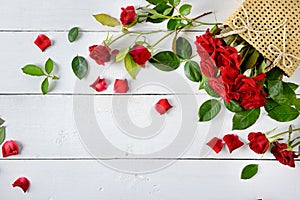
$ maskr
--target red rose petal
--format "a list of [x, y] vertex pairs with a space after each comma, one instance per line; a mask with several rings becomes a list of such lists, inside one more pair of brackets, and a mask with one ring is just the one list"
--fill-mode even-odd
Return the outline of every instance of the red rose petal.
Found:
[[105, 79], [100, 79], [100, 77], [99, 77], [89, 86], [91, 87], [98, 92], [99, 92], [103, 91], [107, 89], [107, 84]]
[[120, 52], [118, 49], [114, 49], [111, 53], [111, 54], [116, 55]]
[[129, 90], [128, 83], [127, 79], [121, 80], [123, 79], [116, 79], [114, 83], [114, 91], [117, 93], [125, 93]]
[[242, 146], [243, 146], [244, 143], [240, 141], [237, 135], [233, 134], [228, 134], [224, 136], [223, 139], [226, 144], [227, 145], [230, 152], [230, 153], [236, 149]]
[[11, 140], [7, 141], [2, 145], [2, 153], [3, 157], [9, 157], [7, 156], [17, 155], [19, 153], [19, 149], [18, 145], [15, 141]]
[[51, 41], [46, 35], [42, 34], [38, 35], [38, 36], [34, 42], [34, 44], [36, 44], [43, 52], [47, 47], [51, 46]]
[[89, 47], [89, 52], [91, 53], [98, 45], [93, 45]]
[[224, 144], [223, 140], [216, 137], [213, 138], [206, 144], [213, 149], [216, 153], [219, 153], [222, 149], [224, 145]]
[[168, 101], [167, 99], [161, 99], [155, 104], [155, 108], [158, 113], [162, 115], [163, 114], [167, 112], [171, 107], [172, 109], [172, 106]]
[[17, 179], [12, 185], [14, 187], [20, 187], [24, 192], [25, 193], [28, 189], [30, 185], [30, 181], [25, 177], [21, 177]]

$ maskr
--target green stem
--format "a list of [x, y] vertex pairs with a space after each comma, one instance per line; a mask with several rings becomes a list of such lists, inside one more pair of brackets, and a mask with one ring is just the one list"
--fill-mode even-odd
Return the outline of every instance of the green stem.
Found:
[[129, 32], [125, 32], [127, 33], [124, 33], [121, 35], [112, 40], [105, 45], [109, 46], [121, 38], [127, 35], [128, 33], [129, 35]]
[[300, 145], [300, 141], [295, 144], [290, 147], [293, 148], [299, 145]]
[[171, 31], [169, 32], [165, 35], [152, 45], [152, 47], [154, 47], [158, 45], [158, 44], [169, 36], [175, 32], [173, 31]]
[[[270, 139], [274, 139], [275, 140], [279, 137], [285, 134], [290, 133], [290, 130], [286, 131], [285, 131], [277, 134], [271, 137], [270, 138]], [[300, 128], [296, 128], [298, 129], [292, 129], [292, 131], [300, 131]]]

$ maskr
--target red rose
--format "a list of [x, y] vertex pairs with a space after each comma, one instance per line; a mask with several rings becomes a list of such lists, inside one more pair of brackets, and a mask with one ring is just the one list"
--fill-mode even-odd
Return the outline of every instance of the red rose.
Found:
[[155, 108], [157, 112], [161, 115], [167, 112], [168, 110], [172, 108], [172, 106], [168, 101], [167, 99], [161, 99], [155, 104]]
[[216, 50], [216, 57], [217, 66], [219, 67], [223, 66], [227, 68], [231, 68], [235, 70], [240, 70], [240, 63], [242, 59], [242, 58], [234, 47], [228, 46], [222, 47], [224, 46], [219, 46]]
[[235, 98], [240, 101], [240, 104], [243, 108], [248, 109], [258, 108], [265, 105], [266, 103], [266, 98], [267, 94], [262, 92], [262, 84], [258, 83], [261, 81], [266, 77], [266, 74], [261, 74], [255, 77], [251, 78], [246, 76], [242, 74], [241, 74], [237, 77], [236, 82], [233, 91], [234, 94], [235, 92]]
[[277, 140], [272, 148], [271, 147], [271, 152], [279, 162], [285, 165], [287, 165], [291, 167], [295, 167], [294, 158], [298, 158], [292, 150], [287, 150], [287, 144], [283, 143], [279, 143]]
[[209, 81], [209, 86], [217, 93], [226, 101], [229, 102], [232, 98], [231, 94], [230, 93], [230, 85], [227, 84], [223, 82], [223, 81], [221, 77], [216, 77], [218, 78], [211, 78]]
[[240, 141], [237, 135], [232, 134], [228, 134], [224, 136], [223, 139], [226, 144], [227, 145], [230, 152], [230, 153], [236, 149], [242, 146], [243, 146], [244, 143]]
[[[213, 60], [208, 56], [205, 59], [204, 55], [201, 59], [200, 64], [200, 69], [203, 74], [207, 77], [211, 78], [215, 77], [218, 71], [218, 69], [214, 61], [215, 60]], [[209, 55], [207, 53], [205, 54]]]
[[15, 141], [11, 140], [7, 141], [2, 145], [2, 151], [3, 157], [9, 157], [7, 156], [17, 155], [19, 153], [19, 149], [18, 145]]
[[197, 49], [197, 51], [200, 57], [201, 57], [201, 52], [202, 54], [203, 49], [212, 56], [213, 59], [214, 57], [215, 51], [217, 47], [222, 45], [222, 41], [221, 39], [213, 38], [213, 35], [208, 31], [210, 30], [206, 30], [206, 33], [200, 36], [196, 36], [196, 40], [195, 42]]
[[219, 153], [222, 149], [224, 145], [224, 144], [223, 140], [216, 137], [213, 138], [206, 144], [213, 149], [216, 153]]
[[235, 84], [236, 79], [240, 73], [239, 70], [233, 69], [235, 68], [227, 67], [222, 66], [221, 68], [220, 66], [221, 76], [221, 77], [224, 83], [232, 85]]
[[151, 54], [148, 50], [148, 49], [141, 45], [136, 45], [130, 50], [130, 54], [133, 59], [138, 65], [143, 66], [144, 66], [147, 61], [148, 61], [151, 56]]
[[121, 80], [123, 79], [116, 79], [114, 83], [114, 91], [117, 93], [125, 93], [129, 90], [128, 83], [127, 79]]
[[110, 61], [111, 58], [110, 49], [108, 46], [104, 45], [100, 45], [96, 46], [94, 45], [90, 47], [89, 48], [90, 54], [89, 56], [97, 62], [97, 64], [101, 65], [105, 65], [105, 61], [106, 62]]
[[30, 181], [25, 177], [21, 177], [17, 179], [12, 185], [14, 187], [20, 187], [24, 192], [25, 193], [28, 189], [30, 185]]
[[130, 25], [136, 18], [136, 13], [134, 7], [135, 6], [128, 6], [125, 8], [121, 8], [122, 10], [120, 17], [120, 19], [123, 25]]
[[103, 91], [107, 89], [107, 83], [105, 79], [101, 79], [99, 76], [90, 86], [92, 88], [98, 92], [99, 92]]
[[262, 154], [266, 152], [268, 149], [270, 145], [270, 143], [265, 134], [264, 134], [260, 132], [252, 132], [248, 134], [248, 140], [250, 141], [249, 145], [250, 149], [254, 151], [254, 152], [258, 154]]

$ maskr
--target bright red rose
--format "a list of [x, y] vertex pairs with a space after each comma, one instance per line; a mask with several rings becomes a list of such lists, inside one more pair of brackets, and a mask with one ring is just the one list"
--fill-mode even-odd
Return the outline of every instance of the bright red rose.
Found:
[[216, 77], [218, 78], [211, 78], [209, 81], [209, 86], [217, 93], [226, 101], [229, 102], [232, 98], [232, 97], [230, 93], [230, 88], [231, 86], [223, 82], [222, 78], [220, 77]]
[[19, 148], [18, 144], [14, 141], [12, 140], [8, 140], [10, 141], [6, 141], [2, 146], [2, 153], [3, 157], [9, 157], [7, 156], [17, 155], [19, 152]]
[[213, 149], [216, 153], [219, 153], [222, 149], [224, 145], [224, 144], [223, 140], [216, 137], [213, 138], [206, 144]]
[[151, 54], [147, 48], [141, 45], [136, 45], [130, 50], [130, 54], [133, 59], [138, 65], [143, 66], [144, 66], [146, 62], [150, 59], [151, 55]]
[[236, 149], [242, 146], [243, 146], [244, 143], [240, 141], [237, 135], [232, 134], [228, 134], [224, 136], [223, 139], [227, 146], [231, 154], [235, 149]]
[[107, 89], [107, 83], [105, 79], [101, 79], [99, 76], [90, 86], [92, 88], [98, 92], [99, 92], [103, 91]]
[[128, 6], [125, 8], [121, 8], [122, 10], [120, 17], [120, 19], [123, 25], [130, 25], [136, 18], [136, 14], [134, 6]]
[[196, 39], [195, 44], [197, 48], [197, 51], [200, 57], [203, 51], [203, 49], [210, 55], [211, 55], [214, 60], [214, 55], [217, 47], [222, 45], [222, 41], [221, 39], [213, 38], [213, 35], [208, 31], [210, 30], [206, 30], [206, 33], [200, 36], [196, 36]]
[[172, 106], [168, 101], [167, 99], [160, 99], [155, 105], [155, 107], [154, 107], [159, 114], [161, 115], [165, 113], [170, 109], [172, 108]]
[[232, 85], [234, 84], [236, 79], [240, 73], [239, 70], [237, 70], [233, 68], [229, 67], [221, 66], [220, 69], [221, 73], [221, 77], [224, 83]]
[[47, 47], [51, 46], [51, 41], [46, 35], [42, 34], [41, 34], [35, 39], [34, 44], [35, 44], [42, 50], [40, 51], [44, 51]]
[[117, 93], [125, 93], [129, 90], [128, 83], [127, 79], [121, 80], [123, 79], [116, 79], [114, 83], [114, 91]]
[[30, 181], [25, 177], [21, 177], [17, 179], [12, 185], [14, 187], [20, 187], [24, 192], [25, 193], [28, 189], [30, 185]]
[[110, 49], [108, 46], [104, 45], [100, 45], [96, 46], [94, 45], [89, 47], [90, 54], [89, 56], [96, 61], [97, 64], [105, 66], [105, 62], [109, 62], [111, 58]]
[[271, 152], [279, 162], [285, 165], [287, 165], [291, 167], [295, 167], [295, 165], [294, 158], [295, 158], [299, 157], [291, 150], [287, 150], [287, 144], [283, 143], [278, 143], [280, 142], [276, 141], [271, 149]]
[[262, 154], [266, 152], [268, 149], [270, 145], [270, 143], [265, 134], [264, 134], [260, 132], [252, 132], [248, 134], [248, 140], [250, 141], [249, 145], [250, 149], [254, 151], [254, 152], [258, 154]]
[[240, 63], [242, 59], [242, 58], [234, 47], [228, 46], [222, 47], [224, 46], [221, 46], [216, 49], [216, 59], [217, 65], [218, 67], [222, 67], [231, 68], [238, 71], [240, 70]]
[[242, 74], [241, 74], [237, 77], [236, 82], [233, 91], [233, 93], [235, 93], [236, 100], [240, 101], [240, 104], [243, 108], [248, 109], [252, 109], [261, 107], [265, 105], [266, 104], [266, 100], [267, 94], [262, 91], [262, 89], [263, 85], [258, 82], [262, 81], [266, 76], [266, 74], [261, 74], [256, 77], [252, 77], [252, 78], [246, 76]]

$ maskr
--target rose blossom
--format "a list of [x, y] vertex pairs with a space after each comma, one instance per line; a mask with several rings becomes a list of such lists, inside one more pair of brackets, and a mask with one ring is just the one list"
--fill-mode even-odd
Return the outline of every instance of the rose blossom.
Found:
[[24, 192], [25, 193], [28, 189], [30, 185], [30, 181], [25, 177], [21, 177], [17, 179], [12, 185], [14, 187], [20, 187]]
[[235, 149], [236, 149], [242, 146], [243, 146], [244, 143], [240, 141], [237, 135], [232, 134], [228, 134], [224, 136], [223, 139], [227, 146], [231, 154]]
[[147, 61], [148, 61], [151, 56], [151, 54], [147, 48], [141, 45], [136, 45], [130, 50], [130, 54], [133, 59], [138, 65], [143, 66], [144, 66]]
[[122, 10], [120, 17], [120, 19], [123, 25], [130, 25], [136, 18], [136, 13], [134, 7], [135, 6], [128, 6], [125, 8], [121, 8]]
[[294, 158], [298, 158], [292, 150], [287, 150], [288, 147], [287, 144], [283, 143], [278, 143], [280, 142], [276, 141], [271, 149], [271, 152], [279, 162], [285, 165], [287, 165], [291, 167], [295, 167], [295, 166]]
[[196, 36], [196, 39], [195, 44], [197, 48], [197, 51], [200, 57], [202, 58], [201, 55], [203, 53], [203, 49], [206, 52], [214, 58], [215, 51], [217, 47], [218, 46], [222, 45], [222, 41], [221, 39], [213, 38], [213, 35], [209, 32], [209, 28], [208, 30], [206, 30], [205, 34], [204, 34], [200, 36]]
[[250, 149], [254, 151], [254, 152], [258, 154], [262, 154], [266, 152], [268, 149], [270, 145], [270, 143], [265, 134], [264, 134], [260, 132], [252, 132], [248, 134], [248, 140], [250, 141], [249, 145]]
[[223, 82], [222, 78], [220, 77], [216, 77], [218, 78], [211, 78], [209, 81], [209, 86], [217, 93], [226, 101], [229, 102], [232, 98], [230, 91], [230, 85], [227, 84]]
[[9, 157], [7, 156], [17, 155], [19, 152], [19, 148], [18, 144], [14, 141], [12, 140], [8, 140], [10, 141], [6, 141], [2, 146], [2, 153], [3, 157]]
[[104, 45], [94, 45], [89, 47], [90, 54], [89, 56], [96, 61], [97, 64], [105, 66], [105, 62], [109, 62], [111, 58], [110, 49], [108, 46]]

